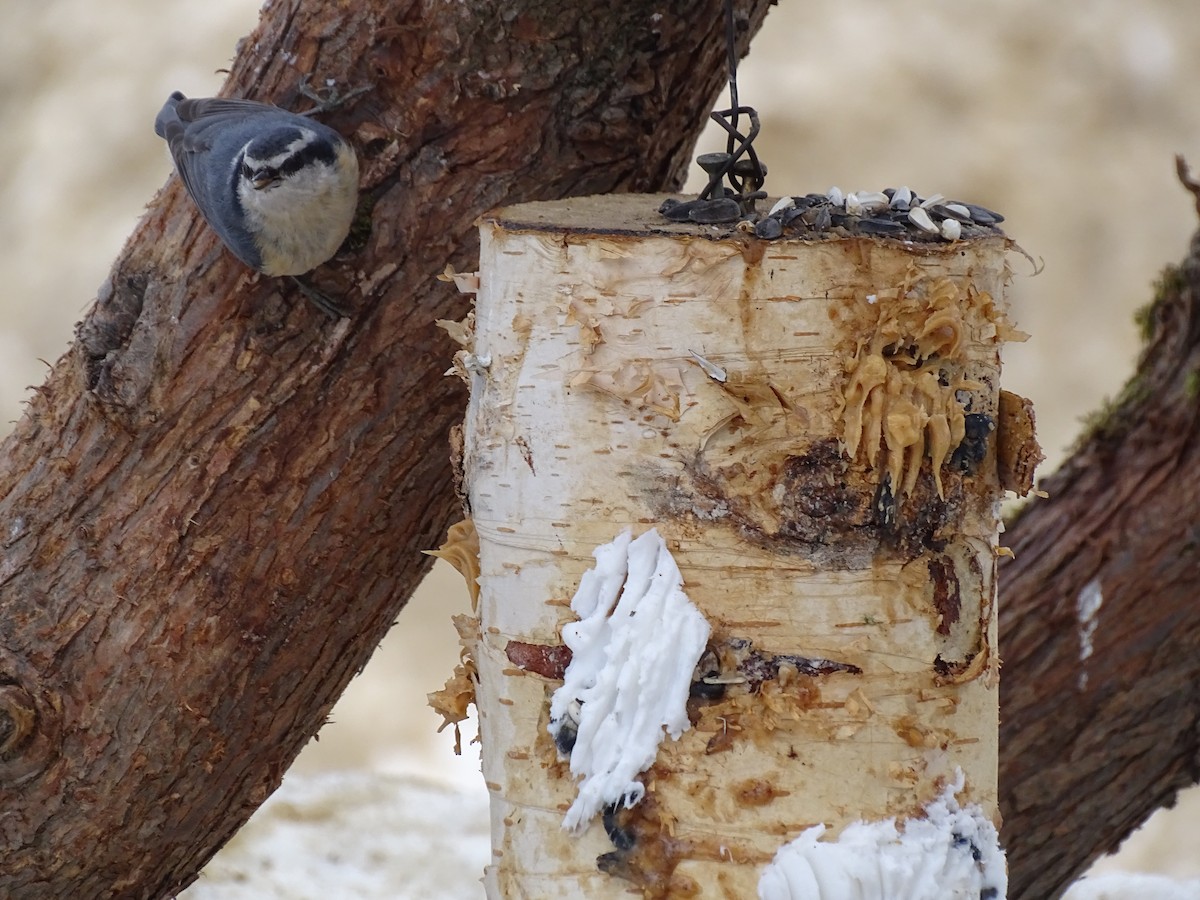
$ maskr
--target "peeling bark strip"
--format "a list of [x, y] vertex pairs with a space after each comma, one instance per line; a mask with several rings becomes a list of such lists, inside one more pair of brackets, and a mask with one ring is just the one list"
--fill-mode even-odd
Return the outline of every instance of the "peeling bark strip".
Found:
[[540, 675], [548, 679], [561, 680], [571, 660], [571, 650], [562, 644], [546, 645], [513, 640], [508, 642], [504, 652], [511, 663], [526, 671]]
[[[503, 209], [483, 221], [475, 333], [464, 332], [458, 367], [473, 389], [464, 431], [464, 487], [480, 538], [478, 689], [485, 776], [492, 794], [494, 862], [484, 879], [490, 896], [617, 897], [636, 884], [646, 896], [754, 897], [761, 868], [784, 841], [821, 822], [835, 833], [854, 819], [913, 815], [964, 771], [966, 799], [996, 814], [997, 712], [995, 625], [998, 375], [1000, 342], [1017, 336], [1002, 315], [1008, 241], [1000, 236], [920, 247], [880, 237], [762, 243], [751, 236], [662, 223], [655, 214], [662, 197], [592, 197]], [[533, 675], [513, 659], [515, 648], [552, 647], [574, 615], [567, 606], [596, 550], [629, 526], [636, 535], [657, 527], [683, 575], [683, 589], [714, 629], [694, 674], [689, 729], [660, 745], [638, 803], [614, 806], [577, 837], [561, 830], [576, 787], [546, 727], [554, 666]]]

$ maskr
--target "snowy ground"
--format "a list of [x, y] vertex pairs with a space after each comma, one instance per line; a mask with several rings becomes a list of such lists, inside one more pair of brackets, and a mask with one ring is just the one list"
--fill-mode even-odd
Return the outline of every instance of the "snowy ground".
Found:
[[[205, 870], [198, 882], [179, 896], [181, 900], [396, 900], [467, 900], [484, 897], [478, 878], [489, 856], [486, 798], [482, 790], [462, 791], [415, 778], [358, 771], [287, 777], [282, 787]], [[1093, 875], [1074, 884], [1063, 900], [1200, 900], [1200, 878], [1178, 878], [1157, 874], [1119, 872]]]
[[198, 881], [180, 896], [181, 900], [362, 900], [404, 897], [408, 900], [448, 900], [484, 896], [478, 880], [490, 853], [485, 792], [464, 792], [416, 778], [350, 771], [289, 778], [207, 868]]
[[[1192, 201], [1175, 183], [1172, 154], [1183, 151], [1200, 168], [1199, 21], [1191, 4], [1168, 0], [1058, 4], [1035, 0], [988, 4], [941, 0], [904, 4], [849, 0], [811, 0], [775, 9], [743, 69], [742, 99], [760, 107], [766, 129], [760, 145], [775, 193], [908, 185], [980, 202], [1008, 215], [1007, 232], [1047, 265], [1043, 276], [1016, 278], [1012, 295], [1016, 321], [1035, 338], [1007, 353], [1006, 386], [1034, 400], [1051, 464], [1061, 459], [1082, 415], [1116, 391], [1131, 369], [1137, 348], [1131, 312], [1150, 297], [1149, 285], [1163, 264], [1179, 259], [1196, 224]], [[26, 389], [61, 352], [144, 204], [168, 175], [168, 160], [150, 125], [171, 89], [199, 95], [216, 90], [236, 40], [253, 25], [258, 0], [212, 0], [203, 4], [149, 0], [59, 0], [48, 4], [5, 3], [0, 20], [0, 416], [13, 419]], [[301, 757], [279, 791], [184, 896], [200, 900], [481, 896], [476, 879], [486, 857], [484, 792], [475, 762], [453, 762], [448, 735], [433, 735], [437, 718], [424, 707], [424, 693], [439, 687], [458, 655], [449, 616], [467, 605], [459, 581], [440, 568], [413, 601], [379, 652], [334, 712], [333, 722]], [[1144, 875], [1088, 879], [1074, 888], [1069, 900], [1200, 898], [1200, 800], [1193, 792], [1173, 811], [1159, 814], [1104, 868], [1171, 875], [1171, 883]]]

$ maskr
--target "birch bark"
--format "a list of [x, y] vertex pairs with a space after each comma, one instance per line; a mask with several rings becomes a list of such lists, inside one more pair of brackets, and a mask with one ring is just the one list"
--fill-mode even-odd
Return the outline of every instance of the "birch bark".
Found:
[[[857, 238], [770, 242], [661, 223], [655, 212], [661, 197], [592, 198], [503, 209], [483, 221], [474, 340], [459, 361], [472, 386], [465, 428], [464, 485], [480, 541], [480, 629], [475, 647], [485, 776], [493, 797], [494, 864], [486, 877], [490, 896], [621, 896], [633, 881], [648, 896], [753, 897], [760, 868], [789, 836], [822, 821], [836, 832], [851, 821], [914, 813], [962, 769], [968, 800], [996, 813], [997, 658], [995, 644], [995, 560], [1000, 484], [995, 450], [1000, 343], [1017, 335], [1003, 318], [1007, 241], [1002, 236], [940, 245]], [[561, 677], [560, 631], [576, 617], [567, 606], [596, 550], [627, 527], [638, 535], [653, 527], [661, 534], [683, 575], [683, 589], [711, 625], [711, 637], [695, 668], [687, 732], [661, 744], [639, 804], [601, 817], [578, 837], [560, 827], [577, 788], [548, 731], [548, 699]], [[654, 645], [659, 624], [647, 624], [640, 639]]]

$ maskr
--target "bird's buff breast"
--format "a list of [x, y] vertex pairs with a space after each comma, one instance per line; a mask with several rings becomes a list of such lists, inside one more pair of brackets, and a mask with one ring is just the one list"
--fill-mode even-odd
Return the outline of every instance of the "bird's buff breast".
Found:
[[262, 262], [261, 271], [269, 276], [299, 275], [310, 271], [330, 259], [346, 238], [356, 209], [358, 174], [357, 161], [352, 150], [344, 146], [338, 150], [342, 169], [349, 177], [338, 179], [330, 169], [320, 169], [311, 173], [312, 177], [302, 183], [292, 180], [261, 191], [243, 190], [243, 204]]

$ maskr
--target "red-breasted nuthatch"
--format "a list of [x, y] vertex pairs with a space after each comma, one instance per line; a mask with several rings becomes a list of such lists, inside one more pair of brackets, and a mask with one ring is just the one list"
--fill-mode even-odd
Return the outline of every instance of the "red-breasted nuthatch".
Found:
[[[300, 276], [332, 258], [348, 234], [357, 204], [358, 162], [352, 147], [340, 134], [325, 125], [271, 105], [246, 100], [211, 98], [187, 98], [178, 91], [169, 97], [155, 120], [155, 132], [167, 141], [175, 166], [205, 220], [234, 255], [247, 265], [269, 276]], [[310, 298], [333, 316], [342, 313], [336, 306], [324, 305], [310, 293]]]

